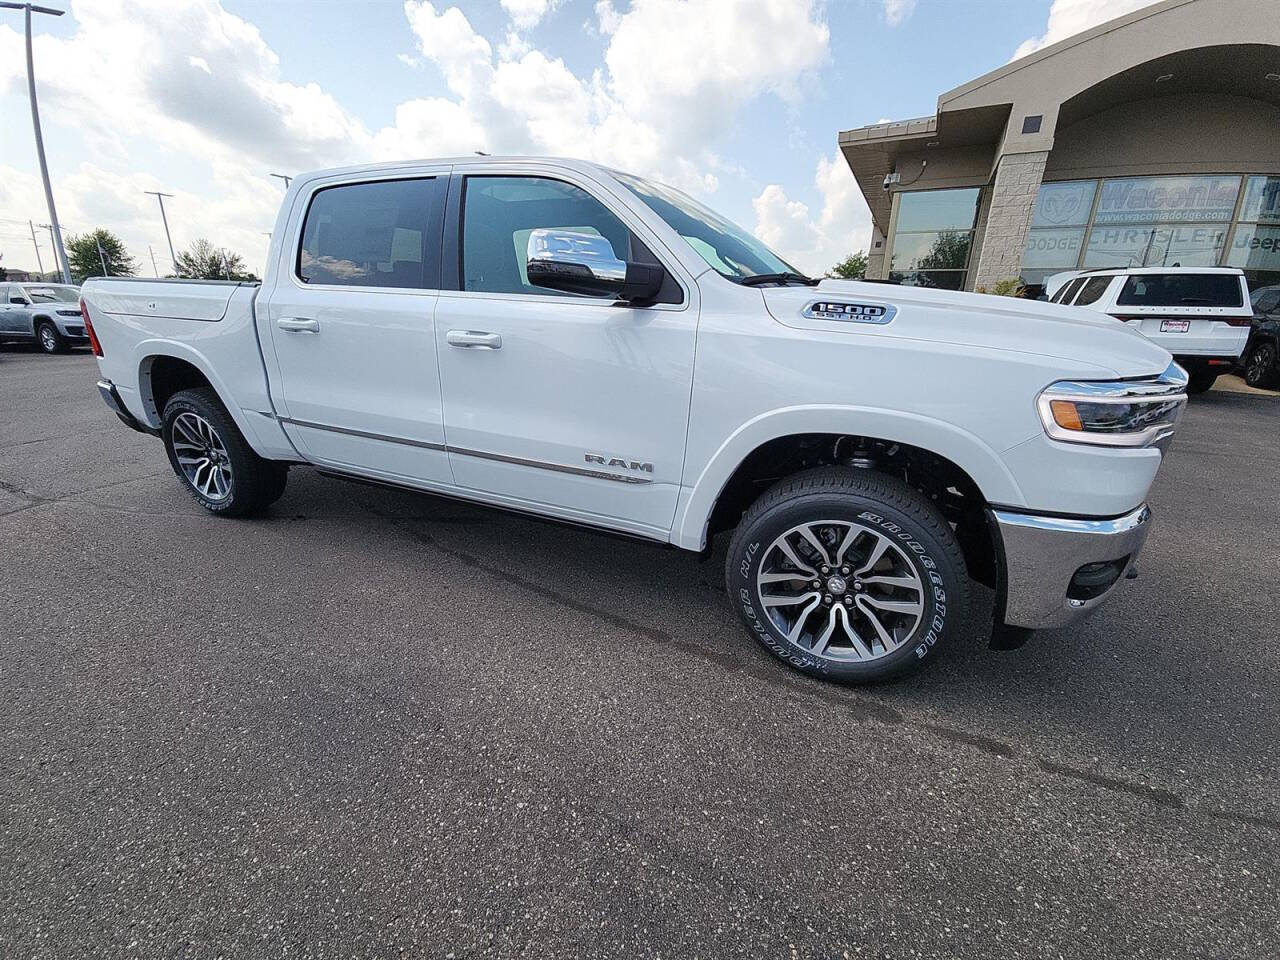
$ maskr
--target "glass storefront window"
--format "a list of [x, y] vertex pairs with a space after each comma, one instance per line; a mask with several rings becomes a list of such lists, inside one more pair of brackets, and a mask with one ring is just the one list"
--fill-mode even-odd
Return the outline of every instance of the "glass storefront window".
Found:
[[1252, 271], [1280, 271], [1280, 226], [1241, 223], [1237, 228], [1227, 259], [1227, 265], [1238, 267]]
[[1103, 181], [1094, 219], [1095, 224], [1195, 223], [1229, 221], [1233, 215], [1241, 184], [1240, 176], [1169, 176], [1124, 178]]
[[[1039, 189], [1023, 258], [1022, 280], [1034, 287], [1055, 273], [1082, 268], [1145, 266], [1236, 266], [1245, 269], [1251, 288], [1263, 282], [1280, 283], [1280, 175], [1221, 175], [1130, 177], [1096, 181], [1045, 182]], [[1238, 199], [1240, 213], [1231, 233]]]
[[979, 187], [901, 193], [897, 198], [896, 226], [890, 259], [890, 279], [904, 284], [955, 289], [964, 287], [980, 192]]
[[1088, 223], [1097, 187], [1097, 180], [1044, 183], [1039, 190], [1030, 228], [1058, 228], [1074, 226], [1083, 227]]
[[907, 286], [913, 286], [952, 290], [962, 290], [964, 286], [965, 271], [943, 270], [941, 271], [924, 271], [896, 272], [891, 274], [891, 281]]
[[1084, 259], [1084, 268], [1141, 266], [1213, 266], [1219, 263], [1229, 225], [1223, 223], [1188, 226], [1173, 226], [1149, 224], [1138, 224], [1114, 227], [1095, 225], [1090, 235]]
[[1280, 176], [1250, 176], [1248, 181], [1239, 219], [1244, 222], [1280, 223]]
[[896, 228], [898, 233], [923, 232], [934, 232], [950, 230], [973, 230], [980, 188], [969, 188], [904, 192], [898, 196], [898, 216]]
[[951, 230], [938, 232], [899, 234], [895, 240], [890, 266], [896, 270], [912, 270], [965, 269], [973, 234], [968, 231]]

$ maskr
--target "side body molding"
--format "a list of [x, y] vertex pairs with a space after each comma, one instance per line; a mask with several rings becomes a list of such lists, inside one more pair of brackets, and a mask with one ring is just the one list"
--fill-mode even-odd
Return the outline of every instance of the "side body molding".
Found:
[[[1025, 497], [998, 453], [976, 436], [953, 425], [907, 412], [882, 408], [845, 405], [797, 405], [763, 413], [742, 424], [724, 442], [693, 479], [682, 488], [670, 541], [678, 547], [698, 551], [705, 546], [707, 524], [717, 499], [735, 470], [752, 451], [768, 441], [791, 435], [821, 433], [857, 435], [917, 446], [952, 460], [974, 480], [988, 502], [1022, 506]], [[687, 464], [690, 476], [697, 465]]]

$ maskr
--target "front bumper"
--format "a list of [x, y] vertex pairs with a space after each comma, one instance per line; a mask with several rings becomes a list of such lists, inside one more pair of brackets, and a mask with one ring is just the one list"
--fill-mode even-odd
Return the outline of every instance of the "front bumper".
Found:
[[1036, 629], [1062, 627], [1089, 615], [1108, 598], [1118, 584], [1132, 568], [1149, 531], [1151, 512], [1145, 504], [1124, 516], [1106, 520], [1061, 518], [994, 510], [991, 514], [1004, 548], [1000, 590], [1004, 605], [1003, 616], [997, 610], [997, 619], [1012, 627]]

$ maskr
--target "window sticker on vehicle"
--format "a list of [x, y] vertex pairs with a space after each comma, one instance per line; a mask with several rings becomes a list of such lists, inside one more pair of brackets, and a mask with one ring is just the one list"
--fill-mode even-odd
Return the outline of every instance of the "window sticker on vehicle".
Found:
[[1189, 331], [1190, 320], [1179, 320], [1167, 319], [1161, 321], [1160, 328], [1160, 333], [1185, 333]]

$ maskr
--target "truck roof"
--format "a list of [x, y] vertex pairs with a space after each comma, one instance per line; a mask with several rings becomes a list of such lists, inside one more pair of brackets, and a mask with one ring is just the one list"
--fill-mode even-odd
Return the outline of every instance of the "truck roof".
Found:
[[351, 175], [397, 169], [424, 164], [468, 164], [541, 163], [583, 171], [609, 171], [605, 165], [569, 157], [536, 155], [494, 155], [473, 154], [464, 156], [418, 158], [372, 163], [366, 163], [307, 171], [294, 177], [294, 181], [305, 180], [338, 175]]

